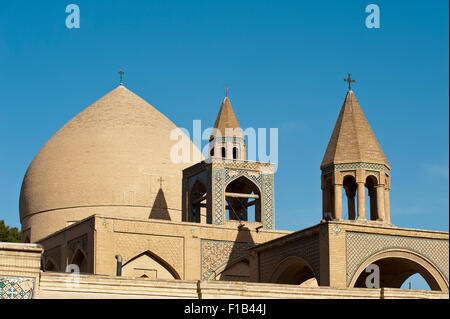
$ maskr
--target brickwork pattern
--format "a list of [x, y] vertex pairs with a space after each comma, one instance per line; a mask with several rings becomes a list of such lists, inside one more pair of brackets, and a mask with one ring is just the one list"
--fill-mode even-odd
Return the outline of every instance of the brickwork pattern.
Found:
[[416, 252], [427, 258], [435, 264], [449, 281], [449, 242], [445, 240], [437, 240], [421, 238], [415, 238], [385, 235], [360, 233], [346, 231], [347, 278], [347, 284], [349, 284], [356, 271], [366, 259], [375, 254], [384, 250], [389, 249], [397, 248], [409, 250]]
[[252, 243], [244, 243], [228, 241], [206, 240], [202, 240], [201, 245], [201, 276], [202, 280], [206, 280], [214, 278], [215, 272], [216, 270], [226, 264], [231, 262], [237, 258], [248, 254], [248, 249], [256, 245]]

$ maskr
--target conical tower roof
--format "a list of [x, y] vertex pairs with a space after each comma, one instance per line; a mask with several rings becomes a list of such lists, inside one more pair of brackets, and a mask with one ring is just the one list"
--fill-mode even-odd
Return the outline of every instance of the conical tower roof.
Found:
[[235, 113], [233, 109], [230, 101], [228, 97], [225, 97], [222, 103], [216, 120], [213, 128], [219, 130], [221, 135], [225, 137], [226, 129], [241, 129], [239, 124]]
[[383, 151], [378, 142], [352, 90], [349, 90], [346, 97], [335, 126], [321, 165], [321, 169], [333, 164], [345, 163], [362, 162], [385, 164], [390, 170], [390, 166], [385, 156]]

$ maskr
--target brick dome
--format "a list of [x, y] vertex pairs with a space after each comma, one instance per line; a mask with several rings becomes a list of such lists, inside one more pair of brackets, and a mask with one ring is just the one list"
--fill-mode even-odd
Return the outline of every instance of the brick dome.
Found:
[[[119, 86], [76, 116], [59, 130], [40, 150], [28, 168], [23, 181], [20, 197], [20, 215], [23, 231], [29, 231], [31, 241], [36, 241], [75, 222], [94, 214], [141, 218], [161, 218], [177, 221], [181, 220], [181, 191], [182, 169], [195, 163], [174, 163], [170, 156], [172, 147], [177, 141], [170, 140], [170, 135], [173, 130], [179, 130], [174, 123], [148, 103], [123, 86]], [[201, 159], [200, 152], [184, 134], [189, 144], [192, 160], [194, 152]]]

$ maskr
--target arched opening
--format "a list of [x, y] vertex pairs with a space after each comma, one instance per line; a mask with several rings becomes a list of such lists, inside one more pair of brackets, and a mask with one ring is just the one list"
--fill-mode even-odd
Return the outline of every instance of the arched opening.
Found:
[[88, 268], [87, 259], [84, 253], [79, 249], [78, 248], [72, 258], [71, 264], [76, 264], [79, 268], [80, 273], [86, 273], [88, 272]]
[[323, 202], [324, 208], [324, 219], [330, 220], [335, 218], [334, 213], [334, 190], [332, 182], [332, 180], [329, 176], [325, 181], [324, 194], [324, 204]]
[[204, 216], [206, 219], [206, 211], [207, 203], [206, 188], [204, 184], [197, 179], [192, 187], [189, 196], [189, 213], [188, 222], [201, 222], [201, 216]]
[[149, 251], [140, 254], [131, 259], [123, 265], [122, 270], [122, 276], [137, 277], [155, 279], [167, 279], [171, 280], [176, 279], [180, 279], [180, 277], [176, 271], [164, 260], [160, 257]]
[[316, 278], [312, 269], [306, 261], [302, 258], [295, 256], [290, 256], [283, 260], [275, 269], [271, 277], [270, 282], [274, 283], [285, 284], [299, 285], [303, 287], [318, 287], [318, 283]]
[[238, 151], [237, 147], [233, 147], [233, 159], [237, 159], [238, 157]]
[[226, 151], [225, 147], [222, 147], [221, 150], [221, 157], [224, 158], [226, 157]]
[[210, 149], [210, 157], [214, 157], [214, 147]]
[[380, 288], [401, 288], [405, 281], [414, 274], [418, 274], [424, 279], [431, 290], [442, 291], [448, 291], [448, 283], [445, 278], [435, 266], [430, 261], [414, 252], [397, 250], [392, 250], [379, 253], [369, 258], [359, 267], [350, 283], [349, 287], [360, 287], [367, 288], [366, 280], [369, 275], [373, 275], [372, 271], [366, 271], [367, 266], [374, 264], [379, 267], [379, 284]]
[[[245, 176], [241, 176], [227, 185], [225, 193], [227, 216], [229, 220], [252, 221], [261, 222], [261, 194], [257, 185]], [[249, 220], [249, 212], [253, 212], [252, 213]]]
[[[369, 203], [369, 212], [370, 220], [377, 220], [378, 216], [377, 209], [377, 197], [376, 186], [378, 183], [376, 177], [372, 175], [371, 175], [366, 178], [365, 187], [367, 188], [367, 192], [366, 193], [368, 197], [368, 200], [366, 200], [366, 203]], [[366, 211], [367, 213], [367, 208]]]
[[[343, 182], [343, 188], [345, 192], [346, 197], [346, 201], [342, 200], [343, 204], [343, 208], [344, 206], [346, 207], [347, 215], [347, 219], [351, 220], [355, 220], [356, 218], [355, 201], [355, 197], [357, 189], [357, 185], [355, 177], [349, 175], [344, 177]], [[346, 205], [344, 205], [345, 202]]]

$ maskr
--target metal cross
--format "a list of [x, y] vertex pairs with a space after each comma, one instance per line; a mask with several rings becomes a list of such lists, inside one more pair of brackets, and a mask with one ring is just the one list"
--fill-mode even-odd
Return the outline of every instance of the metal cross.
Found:
[[352, 81], [354, 84], [355, 80], [351, 79], [351, 75], [352, 74], [348, 73], [348, 78], [343, 80], [347, 82], [348, 82], [349, 90], [351, 90], [351, 85]]
[[161, 176], [158, 180], [160, 183], [160, 188], [162, 188], [162, 183], [167, 180], [164, 180]]
[[227, 86], [225, 86], [226, 94], [226, 98], [227, 96], [228, 91], [231, 89], [231, 88]]
[[123, 85], [123, 75], [124, 73], [121, 69], [118, 73], [120, 76], [120, 85]]

